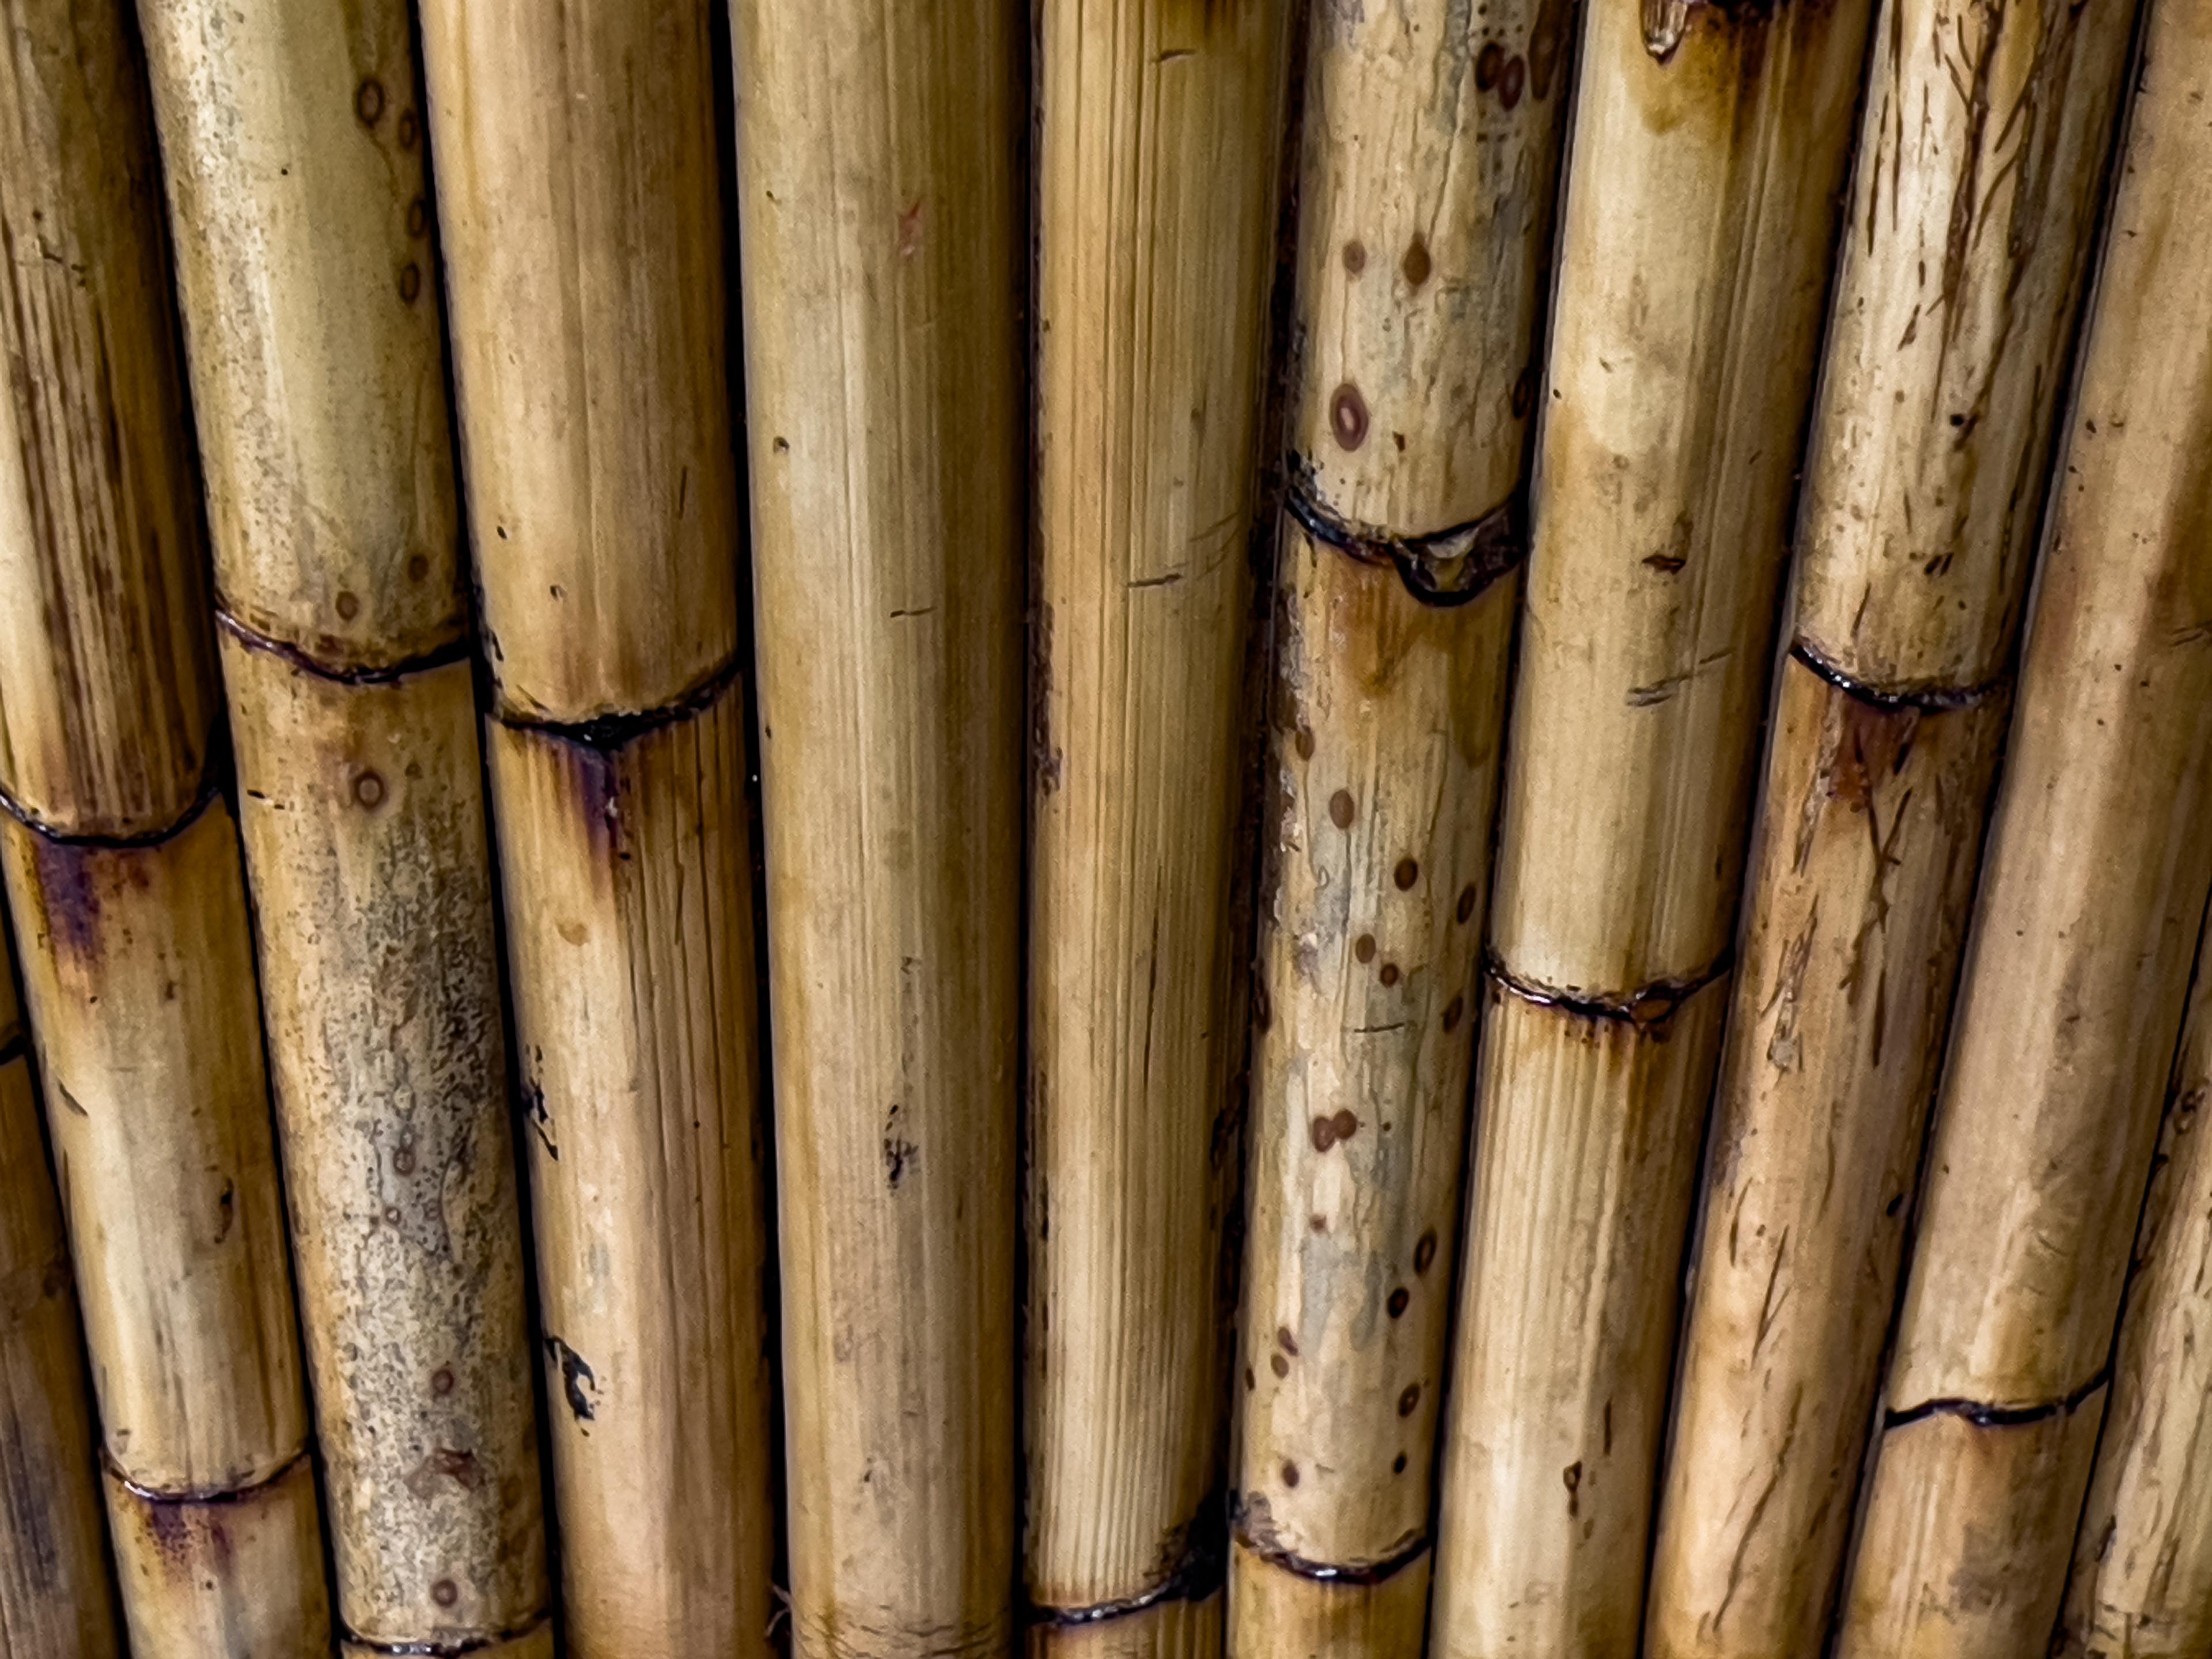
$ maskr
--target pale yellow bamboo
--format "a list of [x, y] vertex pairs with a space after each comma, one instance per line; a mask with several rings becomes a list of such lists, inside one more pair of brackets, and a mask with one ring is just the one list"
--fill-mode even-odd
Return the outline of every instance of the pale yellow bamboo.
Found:
[[895, 6], [743, 0], [733, 9], [771, 994], [775, 1045], [792, 1632], [796, 1653], [833, 1659], [1007, 1655], [1015, 1643], [1016, 1139], [1018, 1026], [1025, 238], [1021, 151], [1024, 9], [1012, 0]]
[[2103, 178], [2134, 1], [2009, 0], [1960, 19], [1929, 0], [1897, 0], [1881, 20], [1802, 507], [1793, 644], [1774, 709], [1729, 1042], [1719, 1086], [1648, 1619], [1652, 1659], [1747, 1659], [1816, 1649], [1832, 1613], [1979, 860], [1982, 831], [2007, 725], [2009, 675]]
[[1035, 1651], [1165, 1652], [1183, 1638], [1218, 1645], [1220, 1632], [1192, 1609], [1218, 1582], [1220, 1443], [1218, 1274], [1223, 1187], [1237, 1150], [1228, 1087], [1245, 1034], [1234, 1018], [1231, 885], [1236, 862], [1249, 573], [1289, 9], [1269, 0], [1125, 0], [1092, 6], [1052, 0], [1038, 14], [1038, 526], [1032, 699], [1025, 1590], [1038, 1613]]
[[1445, 1452], [1431, 1650], [1452, 1659], [1516, 1652], [1627, 1655], [1636, 1650], [1681, 1264], [1703, 1120], [1727, 1012], [1727, 969], [1796, 461], [1809, 404], [1823, 299], [1871, 5], [1732, 9], [1650, 0], [1587, 9], [1538, 470], [1535, 530], [1510, 745], [1477, 1106], [1479, 1128]]
[[1280, 547], [1262, 915], [1229, 1606], [1234, 1654], [1419, 1655], [1425, 1631], [1435, 1435], [1441, 1398], [1492, 829], [1525, 515], [1520, 493], [1536, 377], [1534, 334], [1566, 99], [1561, 65], [1572, 17], [1565, 0], [1518, 0], [1486, 13], [1472, 49], [1436, 3], [1363, 14], [1316, 8], [1305, 102], [1290, 493]]
[[[143, 69], [121, 0], [11, 0], [0, 21], [0, 227], [6, 237], [0, 336], [15, 368], [0, 410], [0, 781], [15, 811], [0, 836], [100, 1409], [110, 1516], [133, 1653], [143, 1659], [238, 1652], [301, 1659], [331, 1649], [320, 1537], [235, 825], [210, 766], [218, 716], [195, 470], [176, 346]], [[252, 1513], [254, 1547], [233, 1549], [229, 1518]]]
[[174, 224], [182, 305], [208, 489], [248, 867], [343, 1628], [357, 1643], [447, 1647], [505, 1638], [546, 1620], [548, 1583], [486, 833], [435, 293], [424, 291], [431, 248], [415, 69], [404, 4], [235, 8], [200, 0], [141, 0]]
[[[2200, 830], [2212, 797], [2212, 662], [2202, 643], [2212, 613], [2212, 296], [2199, 280], [2212, 235], [2201, 100], [2206, 88], [2203, 21], [2162, 3], [2154, 9], [2121, 167], [2021, 672], [2021, 688], [1928, 1158], [1919, 1232], [1883, 1398], [1885, 1417], [1837, 1639], [1840, 1655], [2006, 1656], [2044, 1650], [2057, 1619], [2106, 1397], [2113, 1328], [2212, 871], [2212, 847]], [[2191, 41], [2163, 71], [2161, 40]]]
[[709, 15], [704, 0], [433, 0], [421, 9], [464, 459], [495, 701], [489, 748], [532, 1174], [568, 1650], [581, 1659], [672, 1659], [767, 1651], [774, 1529], [764, 1311], [765, 1240], [749, 837], [743, 809], [744, 703], [738, 681], [738, 523]]

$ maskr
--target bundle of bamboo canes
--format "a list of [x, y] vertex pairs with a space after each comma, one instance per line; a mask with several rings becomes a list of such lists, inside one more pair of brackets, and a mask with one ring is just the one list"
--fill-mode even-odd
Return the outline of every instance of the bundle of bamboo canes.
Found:
[[1426, 1626], [1435, 1427], [1441, 1398], [1484, 913], [1523, 530], [1522, 475], [1536, 369], [1534, 333], [1564, 120], [1571, 13], [1564, 0], [1519, 0], [1486, 14], [1480, 52], [1464, 49], [1443, 0], [1364, 15], [1322, 9], [1310, 47], [1304, 126], [1287, 507], [1280, 537], [1255, 1047], [1247, 1259], [1237, 1382], [1229, 1648], [1235, 1655], [1419, 1655]]
[[[2024, 0], [1978, 10], [1960, 31], [1936, 26], [1942, 6], [1895, 0], [1881, 20], [1803, 495], [1791, 649], [1780, 665], [1729, 1038], [1715, 1113], [1648, 1619], [1652, 1659], [1814, 1651], [1832, 1612], [1972, 895], [1985, 815], [2005, 736], [2008, 683], [2127, 42], [2133, 0], [2085, 6]], [[1990, 111], [2035, 109], [2033, 122], [1993, 120]]]
[[738, 584], [736, 464], [729, 397], [714, 50], [704, 0], [610, 6], [581, 0], [431, 0], [422, 11], [461, 433], [494, 705], [488, 736], [530, 1152], [568, 1652], [585, 1659], [660, 1659], [767, 1650], [772, 1551], [763, 1179]]
[[220, 714], [198, 489], [173, 313], [144, 70], [120, 0], [10, 0], [0, 33], [0, 224], [7, 241], [0, 336], [13, 369], [0, 407], [0, 727], [6, 873], [98, 1393], [109, 1514], [133, 1653], [144, 1659], [247, 1653], [303, 1658], [331, 1649], [321, 1539], [236, 829], [222, 794]]

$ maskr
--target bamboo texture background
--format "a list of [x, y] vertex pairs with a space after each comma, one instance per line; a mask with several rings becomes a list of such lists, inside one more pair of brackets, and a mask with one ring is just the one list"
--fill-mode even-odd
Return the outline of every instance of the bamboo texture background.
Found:
[[0, 0], [0, 855], [11, 953], [0, 978], [0, 1659], [2179, 1659], [2212, 1652], [2212, 3], [2166, 0]]

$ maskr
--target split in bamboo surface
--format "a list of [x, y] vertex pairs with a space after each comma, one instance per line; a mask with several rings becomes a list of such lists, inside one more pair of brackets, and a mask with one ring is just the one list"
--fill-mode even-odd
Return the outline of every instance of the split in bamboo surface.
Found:
[[1653, 2], [1587, 9], [1539, 457], [1536, 520], [1507, 775], [1477, 1097], [1478, 1130], [1445, 1449], [1432, 1650], [1454, 1659], [1514, 1651], [1626, 1654], [1635, 1651], [1694, 1169], [1727, 1007], [1727, 970], [1798, 442], [1809, 409], [1820, 318], [1871, 5], [1726, 9]]
[[610, 6], [583, 0], [430, 0], [421, 10], [461, 437], [495, 707], [487, 729], [534, 1211], [568, 1650], [580, 1659], [660, 1659], [767, 1651], [773, 1534], [762, 1140], [737, 577], [738, 526], [712, 43], [704, 0]]
[[1817, 1650], [1832, 1611], [1978, 872], [1983, 831], [2006, 732], [2010, 678], [2130, 34], [2133, 0], [2081, 6], [2025, 0], [1971, 12], [1955, 30], [1933, 0], [1894, 0], [1880, 19], [1801, 510], [1791, 650], [1778, 672], [1728, 1042], [1717, 1099], [1648, 1618], [1652, 1659], [1744, 1659]]
[[1522, 483], [1538, 371], [1535, 332], [1563, 128], [1572, 10], [1565, 0], [1519, 0], [1486, 14], [1480, 51], [1466, 48], [1436, 3], [1365, 15], [1316, 8], [1305, 100], [1288, 490], [1279, 552], [1253, 1077], [1252, 1146], [1232, 1488], [1229, 1650], [1237, 1655], [1420, 1655], [1426, 1626], [1436, 1426], [1443, 1386], [1492, 836], [1525, 517]]
[[743, 0], [733, 9], [770, 975], [777, 1111], [791, 1598], [794, 1651], [811, 1659], [1005, 1656], [1014, 1645], [1017, 1171], [1024, 534], [1024, 9], [1001, 0], [906, 7]]
[[1038, 115], [1037, 561], [1032, 683], [1025, 1582], [1035, 1653], [1214, 1651], [1219, 1647], [1222, 1210], [1239, 1155], [1229, 1091], [1243, 1046], [1230, 916], [1237, 862], [1251, 534], [1266, 355], [1289, 7], [1257, 0], [1202, 5], [1165, 0], [1085, 6], [1055, 3], [1041, 9], [1036, 66]]
[[1884, 1415], [1836, 1643], [1839, 1655], [2003, 1656], [2044, 1650], [2057, 1618], [2108, 1387], [2113, 1329], [2212, 872], [2203, 821], [2212, 799], [2212, 301], [2199, 280], [2212, 236], [2200, 107], [2209, 59], [2202, 21], [2154, 3], [2130, 135], [2125, 143], [2020, 676], [2020, 692], [1927, 1163], [1921, 1221], [1883, 1398]]
[[0, 775], [11, 811], [0, 838], [100, 1405], [109, 1515], [132, 1651], [142, 1659], [240, 1652], [294, 1659], [331, 1650], [325, 1571], [236, 826], [219, 789], [220, 704], [204, 567], [205, 546], [173, 312], [144, 69], [120, 0], [15, 0], [6, 9], [0, 94], [0, 219], [7, 232], [5, 346], [15, 370], [0, 408]]
[[550, 1595], [481, 768], [419, 115], [407, 10], [402, 3], [238, 8], [203, 0], [143, 0], [141, 9], [174, 222], [183, 314], [207, 489], [242, 823], [343, 1632], [351, 1644], [442, 1650], [517, 1637], [547, 1621]]

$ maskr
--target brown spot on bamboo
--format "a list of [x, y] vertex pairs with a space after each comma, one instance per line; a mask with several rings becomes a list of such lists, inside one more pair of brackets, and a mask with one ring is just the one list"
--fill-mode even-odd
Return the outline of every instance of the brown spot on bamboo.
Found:
[[1407, 1385], [1399, 1397], [1397, 1409], [1401, 1418], [1409, 1417], [1417, 1407], [1421, 1395], [1421, 1386], [1416, 1382]]
[[1409, 287], [1418, 289], [1425, 283], [1432, 271], [1432, 260], [1424, 238], [1418, 231], [1413, 237], [1407, 247], [1401, 264], [1401, 270]]
[[1287, 1377], [1289, 1368], [1287, 1360], [1279, 1352], [1270, 1355], [1270, 1366], [1274, 1375], [1279, 1379]]
[[1296, 731], [1293, 739], [1293, 746], [1301, 760], [1310, 760], [1315, 751], [1316, 744], [1314, 736], [1310, 730], [1302, 726]]
[[1445, 1008], [1442, 1018], [1443, 1030], [1448, 1034], [1455, 1031], [1464, 1015], [1464, 996], [1455, 994]]
[[1357, 451], [1362, 445], [1368, 432], [1369, 415], [1363, 397], [1356, 386], [1347, 381], [1338, 387], [1332, 397], [1330, 408], [1332, 432], [1340, 447], [1347, 451]]
[[1471, 920], [1478, 902], [1477, 889], [1474, 884], [1469, 884], [1462, 890], [1455, 910], [1455, 921], [1463, 925]]
[[1386, 1305], [1389, 1317], [1394, 1320], [1401, 1317], [1409, 1304], [1410, 1296], [1407, 1289], [1401, 1286], [1394, 1290], [1388, 1298]]
[[1394, 1458], [1391, 1467], [1393, 1474], [1403, 1474], [1407, 1465], [1407, 1458], [1404, 1453], [1401, 1452]]
[[454, 1375], [449, 1366], [441, 1366], [431, 1375], [430, 1386], [434, 1396], [443, 1397], [451, 1394], [455, 1385]]
[[1300, 1482], [1300, 1473], [1296, 1463], [1286, 1462], [1282, 1466], [1281, 1477], [1284, 1486], [1295, 1488]]
[[354, 110], [357, 119], [363, 126], [373, 129], [378, 125], [386, 107], [386, 94], [380, 82], [374, 77], [368, 77], [359, 82], [354, 101]]
[[1286, 1354], [1295, 1357], [1299, 1352], [1293, 1335], [1287, 1327], [1279, 1327], [1277, 1334], [1277, 1344]]
[[1516, 106], [1521, 98], [1526, 77], [1526, 64], [1519, 55], [1515, 55], [1506, 64], [1501, 76], [1498, 90], [1500, 100], [1504, 107], [1510, 111]]
[[412, 305], [418, 297], [421, 290], [422, 278], [420, 268], [415, 262], [410, 261], [401, 270], [398, 278], [398, 291], [404, 303]]
[[359, 614], [360, 604], [358, 598], [349, 591], [341, 591], [335, 598], [335, 607], [341, 619], [349, 621], [352, 620]]
[[1419, 878], [1419, 866], [1417, 860], [1408, 857], [1400, 860], [1395, 868], [1393, 875], [1394, 883], [1401, 891], [1410, 890]]
[[1505, 61], [1505, 52], [1501, 43], [1492, 41], [1484, 45], [1477, 57], [1475, 67], [1475, 82], [1479, 91], [1488, 92], [1497, 86], [1501, 76]]
[[1363, 965], [1371, 962], [1376, 953], [1376, 945], [1372, 934], [1363, 933], [1354, 941], [1353, 952], [1356, 961]]
[[452, 1579], [441, 1579], [433, 1585], [431, 1591], [432, 1599], [441, 1607], [450, 1607], [455, 1605], [459, 1598], [458, 1587]]
[[1425, 1274], [1433, 1261], [1437, 1249], [1437, 1241], [1436, 1231], [1432, 1228], [1425, 1231], [1417, 1243], [1413, 1259], [1416, 1274]]
[[1362, 242], [1356, 239], [1345, 243], [1342, 252], [1342, 262], [1344, 269], [1348, 274], [1356, 276], [1363, 272], [1366, 263], [1366, 251]]
[[1331, 822], [1340, 830], [1349, 830], [1356, 814], [1356, 805], [1352, 797], [1347, 791], [1339, 789], [1334, 793], [1330, 799], [1328, 809]]
[[402, 112], [398, 120], [397, 131], [398, 142], [403, 150], [412, 151], [419, 137], [419, 121], [416, 112], [411, 108]]
[[420, 239], [427, 235], [429, 223], [427, 204], [422, 198], [417, 197], [410, 202], [406, 213], [406, 230], [410, 238]]
[[1400, 968], [1394, 963], [1385, 963], [1378, 972], [1378, 980], [1386, 988], [1395, 987], [1401, 976]]
[[372, 769], [363, 769], [355, 778], [352, 787], [352, 794], [356, 803], [363, 808], [372, 810], [382, 804], [386, 795], [386, 786], [380, 775]]

